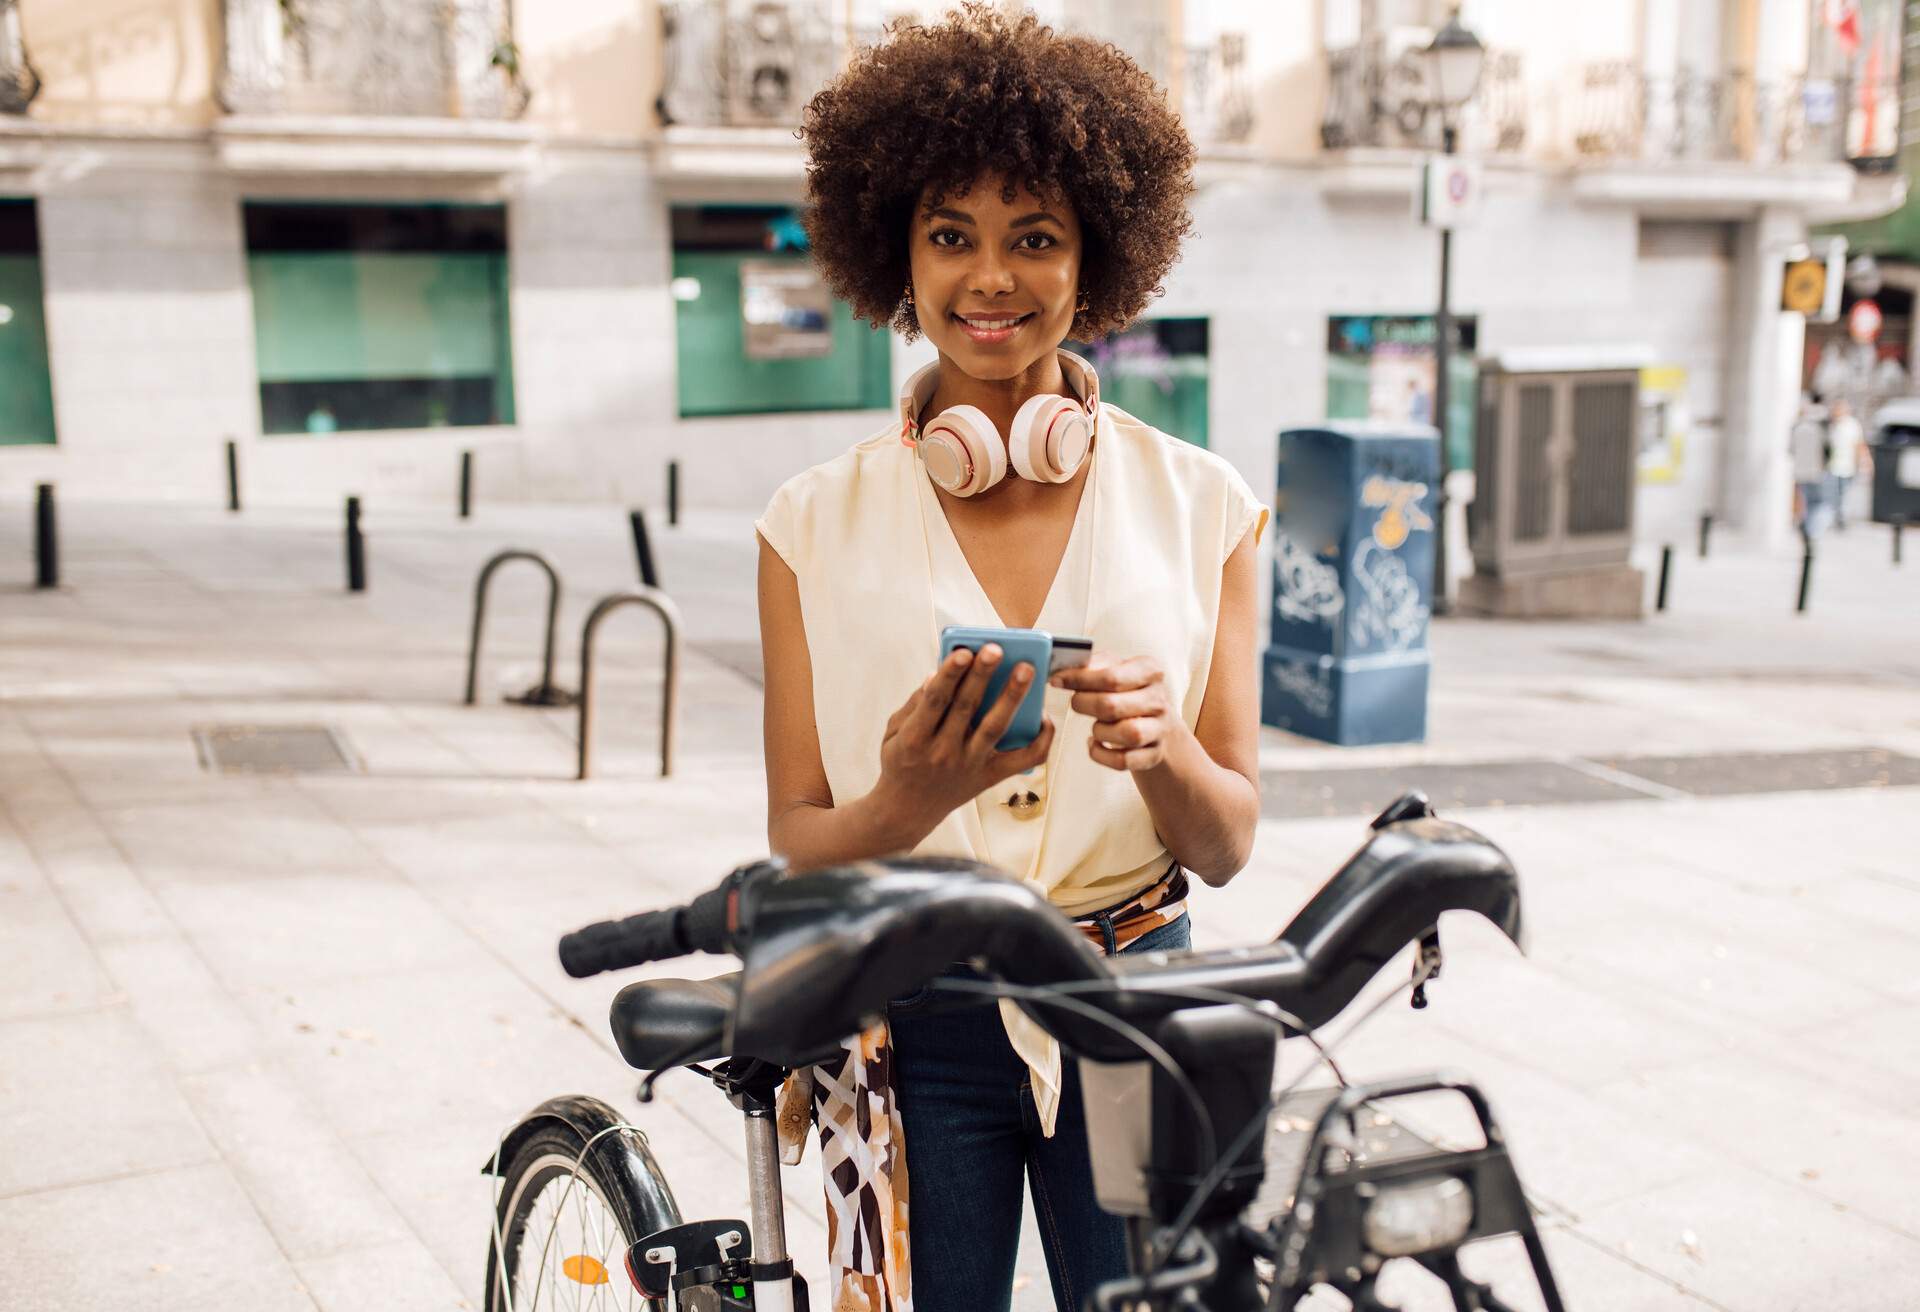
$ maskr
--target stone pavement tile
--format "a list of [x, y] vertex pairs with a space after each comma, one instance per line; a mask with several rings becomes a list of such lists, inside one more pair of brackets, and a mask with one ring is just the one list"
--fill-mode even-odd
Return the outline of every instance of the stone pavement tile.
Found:
[[1801, 1071], [1773, 1052], [1722, 1054], [1681, 1067], [1620, 1079], [1593, 1089], [1593, 1095], [1629, 1116], [1681, 1130], [1727, 1159], [1736, 1160], [1789, 1186], [1902, 1230], [1920, 1242], [1920, 1200], [1905, 1172], [1887, 1170], [1889, 1162], [1920, 1163], [1920, 1115], [1910, 1098], [1897, 1107], [1865, 1099], [1823, 1077]]
[[[238, 1000], [266, 1036], [267, 1052], [301, 1084], [324, 1120], [343, 1136], [353, 1138], [417, 1127], [461, 1111], [478, 1115], [484, 1124], [509, 1123], [527, 1108], [619, 1063], [601, 1020], [590, 1036], [571, 1015], [546, 1002], [503, 965], [438, 968], [243, 994]], [[601, 1007], [609, 995], [602, 984]]]
[[90, 811], [68, 800], [28, 803], [16, 797], [4, 805], [35, 856], [49, 883], [57, 889], [76, 926], [95, 944], [173, 932], [173, 926], [165, 910], [113, 844]]
[[280, 989], [387, 972], [479, 966], [490, 959], [486, 950], [449, 921], [432, 902], [411, 885], [387, 877], [363, 861], [365, 872], [349, 875], [266, 872], [217, 884], [181, 883], [166, 887], [162, 896], [176, 920], [221, 982], [231, 989]]
[[183, 1077], [181, 1088], [213, 1142], [286, 1254], [293, 1259], [321, 1258], [346, 1250], [412, 1239], [408, 1228], [343, 1142], [321, 1122], [284, 1071], [254, 1063]]
[[218, 981], [191, 944], [177, 933], [111, 941], [97, 948], [103, 965], [122, 990], [134, 1017], [155, 1043], [166, 1064], [177, 1073], [192, 1073], [226, 1066], [258, 1056], [263, 1036]]
[[348, 776], [311, 776], [300, 779], [299, 786], [326, 814], [351, 827], [387, 825], [427, 825], [439, 821], [484, 817], [526, 805], [522, 784], [469, 778], [470, 762], [452, 755], [447, 760], [418, 768], [390, 767]]
[[220, 883], [275, 874], [350, 874], [366, 870], [367, 854], [348, 831], [290, 785], [269, 798], [253, 797], [240, 806], [230, 801], [193, 804], [162, 804], [127, 807], [101, 812], [100, 821], [148, 882], [155, 887], [184, 882]]
[[1691, 1012], [1699, 1025], [1712, 1029], [1765, 1027], [1791, 1033], [1855, 1014], [1885, 999], [1875, 991], [1839, 978], [1818, 962], [1808, 962], [1730, 932], [1718, 932], [1689, 924], [1654, 921], [1640, 926], [1628, 936], [1599, 936], [1567, 946], [1567, 961], [1553, 965], [1556, 971], [1603, 982], [1609, 994], [1630, 1005]]
[[1880, 1008], [1801, 1037], [1785, 1049], [1781, 1056], [1812, 1076], [1839, 1084], [1861, 1100], [1899, 1109], [1912, 1108], [1914, 1087], [1920, 1084], [1920, 1045], [1912, 1037], [1920, 1032], [1920, 1004], [1911, 1003]]
[[[376, 1308], [384, 1312], [438, 1312], [479, 1307], [479, 1300], [465, 1297], [447, 1273], [417, 1241], [410, 1240], [371, 1247], [358, 1248], [327, 1257], [296, 1260], [295, 1266], [322, 1312], [364, 1312]], [[624, 1273], [615, 1272], [613, 1277], [624, 1280]]]
[[116, 1001], [116, 991], [59, 898], [0, 809], [0, 1018], [91, 1009]]
[[122, 1007], [95, 1012], [0, 1022], [0, 1140], [9, 1146], [0, 1156], [0, 1196], [208, 1161], [214, 1152], [170, 1076], [155, 1059], [151, 1042]]
[[219, 1165], [207, 1165], [0, 1199], [0, 1281], [8, 1307], [37, 1312], [279, 1312], [314, 1312], [315, 1304], [230, 1175]]
[[1581, 1231], [1641, 1266], [1647, 1267], [1726, 1309], [1806, 1312], [1843, 1305], [1853, 1312], [1912, 1312], [1914, 1288], [1920, 1288], [1920, 1243], [1813, 1195], [1743, 1167], [1728, 1167], [1651, 1191], [1598, 1210], [1582, 1219]]

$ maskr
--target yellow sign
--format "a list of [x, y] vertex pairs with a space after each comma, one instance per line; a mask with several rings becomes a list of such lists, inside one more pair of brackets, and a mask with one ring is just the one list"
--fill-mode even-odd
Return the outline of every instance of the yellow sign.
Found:
[[1675, 483], [1680, 478], [1687, 438], [1692, 425], [1686, 370], [1678, 366], [1652, 366], [1640, 370], [1640, 407], [1637, 443], [1637, 464], [1639, 480], [1644, 483]]
[[1818, 315], [1822, 310], [1826, 294], [1827, 270], [1825, 261], [1818, 259], [1805, 259], [1788, 262], [1784, 267], [1780, 309], [1810, 316]]

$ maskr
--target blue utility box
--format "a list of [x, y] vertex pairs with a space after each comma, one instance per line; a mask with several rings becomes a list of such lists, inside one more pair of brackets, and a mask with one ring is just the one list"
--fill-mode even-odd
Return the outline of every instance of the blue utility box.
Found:
[[1281, 432], [1270, 644], [1263, 658], [1262, 721], [1268, 725], [1344, 746], [1424, 740], [1430, 663], [1428, 637], [1438, 512], [1438, 438], [1431, 426], [1332, 422]]

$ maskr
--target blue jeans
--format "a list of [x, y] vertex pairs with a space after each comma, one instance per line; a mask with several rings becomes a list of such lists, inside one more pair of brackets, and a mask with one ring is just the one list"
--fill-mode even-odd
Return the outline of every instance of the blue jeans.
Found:
[[[898, 1000], [888, 1009], [906, 1148], [913, 1293], [916, 1312], [1002, 1312], [1009, 1307], [1021, 1227], [1023, 1176], [1031, 1188], [1056, 1306], [1064, 1312], [1077, 1312], [1094, 1287], [1128, 1272], [1124, 1225], [1096, 1204], [1077, 1062], [1063, 1054], [1063, 1090], [1053, 1137], [1043, 1135], [1025, 1066], [1012, 1049], [995, 1005], [952, 1005], [960, 996], [926, 989]], [[1184, 916], [1137, 939], [1127, 953], [1189, 948], [1190, 921]], [[980, 978], [967, 967], [954, 967], [949, 976]]]

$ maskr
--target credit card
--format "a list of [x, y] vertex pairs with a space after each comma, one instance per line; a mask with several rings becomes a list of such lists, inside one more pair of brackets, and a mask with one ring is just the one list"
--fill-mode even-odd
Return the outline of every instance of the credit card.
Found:
[[1090, 638], [1053, 635], [1048, 673], [1049, 677], [1063, 670], [1082, 667], [1090, 663], [1094, 644]]

